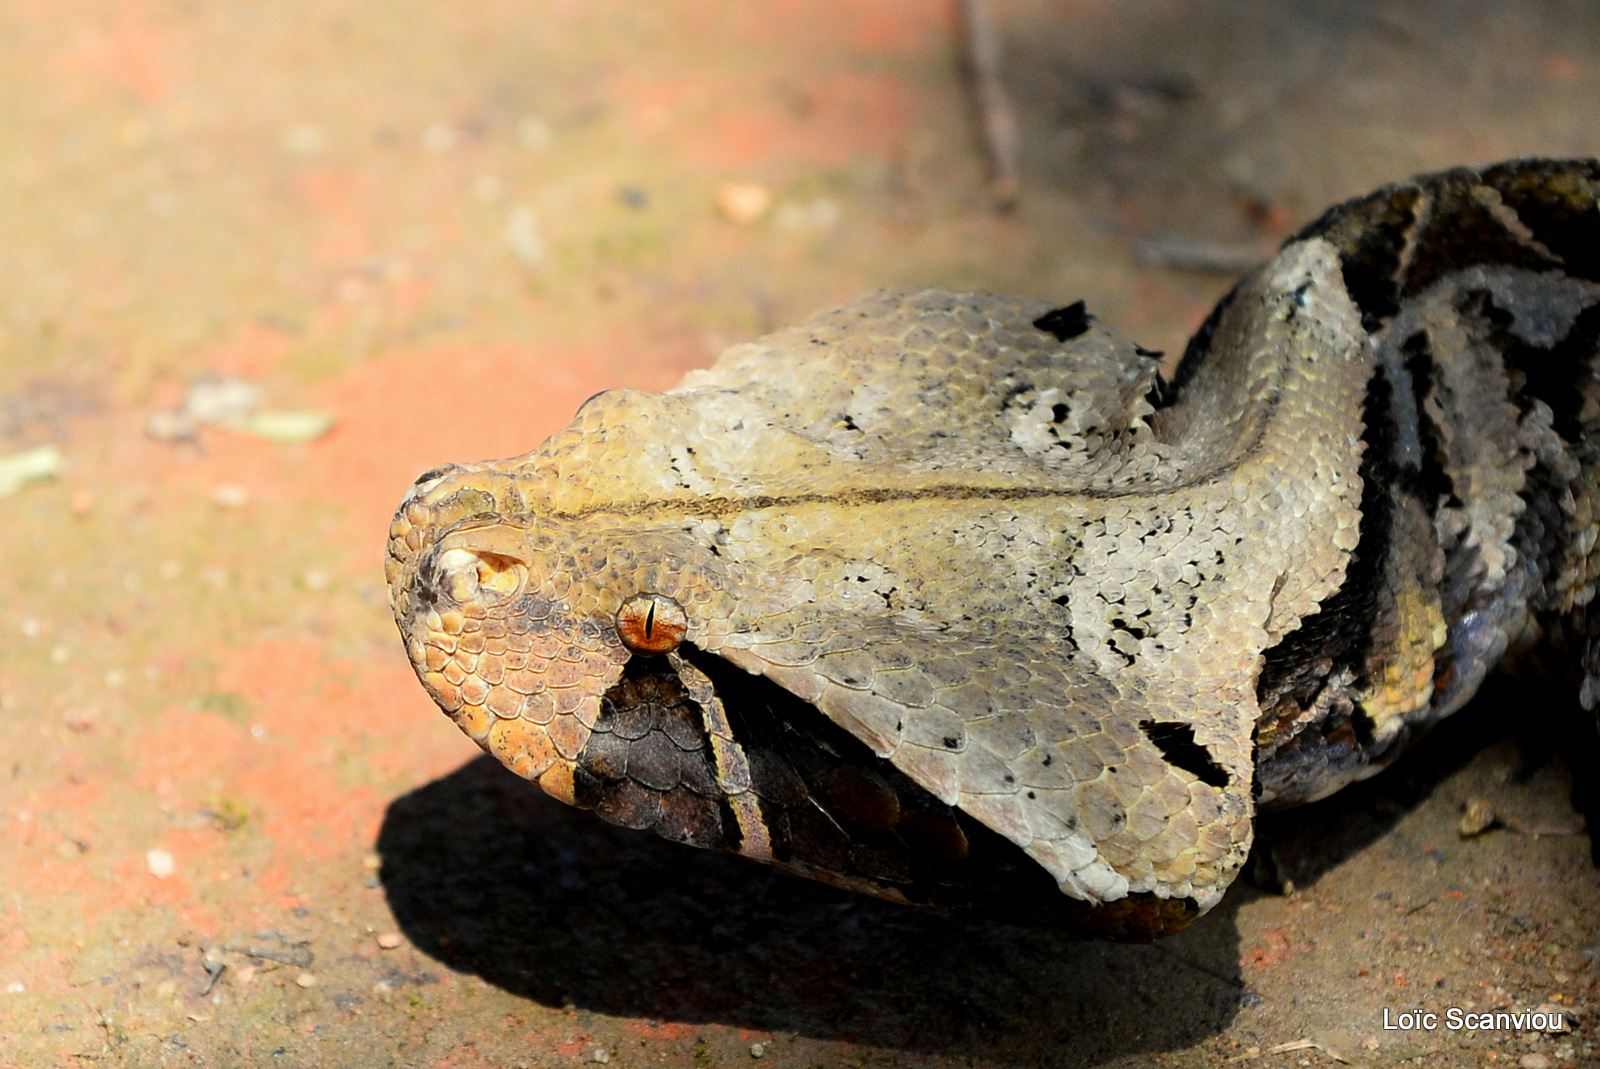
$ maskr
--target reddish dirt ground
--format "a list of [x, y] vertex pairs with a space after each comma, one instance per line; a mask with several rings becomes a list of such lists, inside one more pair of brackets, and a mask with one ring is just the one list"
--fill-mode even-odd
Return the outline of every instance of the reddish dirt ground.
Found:
[[[438, 1066], [1252, 1065], [1595, 1066], [1599, 882], [1567, 793], [1594, 769], [1569, 751], [1538, 696], [1505, 690], [1480, 702], [1390, 773], [1329, 802], [1267, 822], [1262, 876], [1180, 937], [1152, 948], [1070, 943], [1053, 934], [893, 908], [612, 829], [559, 806], [488, 763], [428, 702], [405, 665], [381, 587], [381, 548], [391, 510], [415, 474], [436, 463], [526, 452], [603, 387], [663, 388], [728, 345], [880, 285], [921, 282], [1077, 299], [1143, 343], [1174, 352], [1231, 280], [1141, 262], [1140, 239], [1194, 238], [1261, 255], [1326, 204], [1416, 171], [1510, 156], [1600, 154], [1600, 17], [1589, 3], [1016, 0], [996, 6], [1024, 134], [1022, 202], [1011, 215], [991, 209], [956, 56], [952, 7], [941, 0], [762, 0], [644, 5], [623, 0], [234, 4], [189, 0], [18, 0], [0, 10], [0, 456], [54, 443], [63, 470], [0, 501], [0, 1064]], [[326, 412], [332, 432], [298, 444], [207, 426], [189, 443], [152, 440], [145, 426], [206, 375], [254, 381], [269, 408]], [[1385, 1031], [1384, 1011], [1544, 1004], [1577, 1014], [1570, 1034]], [[736, 223], [717, 208], [726, 182], [761, 184], [774, 201], [760, 217]], [[1488, 799], [1507, 827], [1464, 841], [1455, 824], [1467, 799]]]

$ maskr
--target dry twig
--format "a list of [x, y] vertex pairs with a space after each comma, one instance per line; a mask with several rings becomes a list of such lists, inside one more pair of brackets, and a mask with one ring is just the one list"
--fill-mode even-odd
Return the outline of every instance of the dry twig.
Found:
[[991, 169], [991, 192], [997, 207], [1006, 210], [1014, 206], [1019, 193], [1018, 149], [1019, 135], [1015, 113], [1000, 78], [1001, 56], [990, 0], [961, 0], [960, 9], [965, 56], [974, 91], [977, 114]]

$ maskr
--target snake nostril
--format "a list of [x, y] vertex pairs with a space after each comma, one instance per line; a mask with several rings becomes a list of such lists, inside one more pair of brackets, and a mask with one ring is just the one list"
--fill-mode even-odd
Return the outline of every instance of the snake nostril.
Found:
[[684, 611], [676, 600], [657, 594], [640, 594], [630, 598], [621, 605], [616, 616], [616, 624], [619, 636], [625, 647], [636, 654], [657, 655], [669, 653], [677, 649], [685, 637], [688, 621]]
[[444, 465], [427, 470], [415, 478], [403, 497], [401, 505], [402, 511], [408, 505], [423, 497], [456, 468], [456, 465]]
[[450, 469], [447, 467], [435, 467], [421, 474], [414, 479], [412, 486], [419, 486], [424, 483], [434, 480], [444, 475]]

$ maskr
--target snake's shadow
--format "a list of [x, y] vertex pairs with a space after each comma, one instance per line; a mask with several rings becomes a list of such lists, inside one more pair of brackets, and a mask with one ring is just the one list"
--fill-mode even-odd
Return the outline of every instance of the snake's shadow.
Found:
[[1133, 1052], [1184, 1048], [1224, 1028], [1249, 996], [1240, 977], [1238, 937], [1233, 918], [1244, 891], [1183, 933], [1154, 947], [1082, 942], [1055, 933], [883, 903], [795, 878], [736, 857], [699, 851], [617, 828], [554, 801], [486, 757], [394, 801], [380, 830], [381, 878], [394, 914], [412, 943], [452, 967], [549, 1006], [570, 1004], [612, 1015], [719, 1024], [905, 1049], [975, 1055], [1027, 1065], [1091, 1066]]
[[[1554, 800], [1558, 809], [1565, 801], [1586, 817], [1589, 829], [1600, 828], [1600, 779], [1580, 771], [1600, 767], [1600, 741], [1594, 717], [1577, 707], [1568, 688], [1534, 679], [1516, 679], [1493, 676], [1467, 706], [1437, 727], [1384, 772], [1368, 780], [1351, 784], [1326, 800], [1295, 809], [1263, 814], [1257, 821], [1255, 847], [1247, 874], [1259, 884], [1309, 886], [1341, 862], [1377, 842], [1406, 814], [1422, 804], [1445, 781], [1491, 747], [1501, 743], [1515, 760], [1513, 779], [1526, 780], [1546, 765], [1564, 766], [1571, 781], [1570, 798]], [[1600, 835], [1590, 832], [1591, 856], [1600, 867]], [[1547, 778], [1537, 789], [1556, 793], [1562, 775]]]
[[[486, 757], [393, 801], [380, 831], [381, 876], [392, 910], [413, 943], [449, 966], [546, 1005], [570, 1004], [612, 1015], [725, 1025], [1029, 1065], [1090, 1066], [1134, 1053], [1185, 1048], [1226, 1028], [1241, 1007], [1256, 1000], [1241, 978], [1238, 909], [1262, 892], [1241, 879], [1218, 908], [1184, 932], [1153, 947], [1084, 943], [1059, 933], [887, 904], [794, 878], [736, 857], [691, 849], [611, 826], [556, 802]], [[1263, 819], [1257, 852], [1277, 857], [1276, 875], [1305, 886], [1374, 842], [1476, 753], [1511, 733], [1503, 692], [1459, 713], [1386, 773], [1319, 803]], [[1578, 735], [1593, 740], [1592, 720]]]

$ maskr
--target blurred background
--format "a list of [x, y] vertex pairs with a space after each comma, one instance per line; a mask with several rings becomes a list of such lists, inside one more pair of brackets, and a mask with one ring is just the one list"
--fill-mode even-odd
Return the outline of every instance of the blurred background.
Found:
[[[997, 205], [954, 3], [943, 0], [480, 0], [476, 3], [10, 0], [0, 15], [0, 1063], [26, 1065], [805, 1065], [1396, 1064], [1592, 1065], [1598, 886], [1550, 737], [1515, 737], [1507, 699], [1464, 716], [1391, 774], [1270, 828], [1261, 878], [1177, 940], [1152, 948], [1070, 944], [1054, 936], [865, 903], [739, 862], [670, 848], [569, 814], [483, 761], [415, 685], [389, 620], [380, 562], [389, 515], [415, 474], [440, 462], [524, 453], [564, 424], [584, 397], [613, 385], [662, 390], [724, 348], [879, 286], [922, 283], [1076, 300], [1146, 346], [1174, 352], [1239, 273], [1332, 202], [1420, 171], [1515, 156], [1600, 153], [1600, 10], [1580, 0], [993, 0], [999, 67], [1019, 124], [1016, 201]], [[1576, 1006], [1588, 1033], [1548, 1036], [1384, 1032], [1383, 1007]], [[1460, 810], [1477, 801], [1498, 816], [1491, 832], [1463, 840]]]

